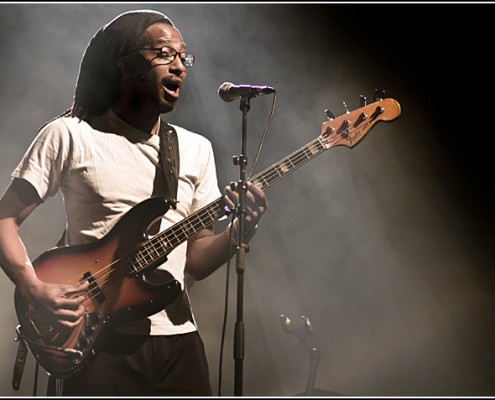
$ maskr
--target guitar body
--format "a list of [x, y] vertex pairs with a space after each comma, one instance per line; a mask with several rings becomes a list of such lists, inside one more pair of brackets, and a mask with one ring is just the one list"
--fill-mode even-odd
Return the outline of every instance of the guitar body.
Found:
[[89, 364], [105, 336], [117, 325], [144, 317], [159, 311], [174, 301], [181, 291], [180, 283], [166, 270], [159, 270], [155, 268], [167, 259], [163, 256], [148, 264], [147, 259], [138, 254], [139, 268], [136, 268], [136, 257], [128, 256], [147, 238], [145, 233], [149, 225], [158, 217], [166, 213], [169, 207], [168, 203], [163, 199], [155, 197], [146, 200], [136, 206], [123, 216], [108, 234], [96, 242], [80, 245], [54, 248], [40, 255], [33, 263], [38, 279], [48, 283], [63, 283], [76, 284], [83, 280], [89, 280], [89, 288], [84, 302], [85, 308], [84, 320], [74, 329], [65, 329], [54, 324], [49, 314], [35, 305], [27, 303], [16, 289], [14, 296], [15, 308], [20, 325], [18, 329], [40, 364], [53, 376], [63, 378], [75, 375]]

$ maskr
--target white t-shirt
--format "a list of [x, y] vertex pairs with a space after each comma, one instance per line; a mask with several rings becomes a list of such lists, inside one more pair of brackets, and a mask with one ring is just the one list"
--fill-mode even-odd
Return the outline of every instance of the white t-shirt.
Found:
[[[77, 118], [63, 117], [52, 121], [41, 130], [12, 174], [13, 177], [28, 180], [34, 187], [43, 201], [55, 195], [60, 189], [63, 195], [67, 219], [66, 244], [71, 245], [93, 242], [107, 234], [119, 219], [134, 206], [154, 195], [154, 181], [159, 160], [159, 135], [150, 135], [132, 127], [121, 120], [111, 109], [102, 115], [93, 119], [91, 125]], [[216, 200], [221, 196], [217, 180], [214, 156], [210, 141], [202, 136], [174, 125], [179, 138], [180, 166], [177, 210], [169, 209], [162, 219], [161, 230], [168, 228], [194, 212]], [[191, 332], [197, 329], [192, 313], [188, 310], [188, 320], [176, 322], [163, 310], [149, 317], [150, 322], [149, 335], [167, 335]], [[184, 289], [184, 271], [187, 242], [184, 242], [169, 254], [167, 262], [162, 266], [178, 280]]]

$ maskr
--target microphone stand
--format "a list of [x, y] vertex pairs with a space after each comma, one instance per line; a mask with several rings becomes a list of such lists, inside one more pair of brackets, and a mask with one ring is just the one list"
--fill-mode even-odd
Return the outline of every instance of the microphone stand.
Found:
[[241, 154], [234, 157], [234, 164], [239, 166], [240, 172], [240, 178], [237, 187], [239, 198], [239, 202], [237, 212], [238, 223], [237, 240], [238, 246], [236, 256], [236, 269], [238, 278], [237, 283], [237, 317], [235, 326], [234, 347], [235, 371], [234, 392], [235, 396], [242, 396], [243, 376], [244, 344], [245, 338], [244, 333], [243, 310], [243, 293], [245, 260], [245, 255], [249, 250], [248, 245], [244, 243], [244, 231], [246, 207], [246, 193], [247, 189], [246, 174], [247, 159], [246, 152], [247, 130], [247, 114], [250, 109], [250, 100], [253, 95], [243, 95], [240, 100], [240, 109], [242, 112], [242, 129]]
[[312, 396], [314, 389], [318, 363], [320, 359], [320, 351], [310, 343], [309, 337], [312, 332], [312, 327], [309, 318], [302, 316], [302, 326], [298, 328], [292, 328], [290, 319], [284, 315], [281, 315], [281, 320], [282, 326], [285, 332], [295, 336], [299, 338], [299, 344], [304, 344], [310, 358], [310, 367], [307, 380], [305, 396]]

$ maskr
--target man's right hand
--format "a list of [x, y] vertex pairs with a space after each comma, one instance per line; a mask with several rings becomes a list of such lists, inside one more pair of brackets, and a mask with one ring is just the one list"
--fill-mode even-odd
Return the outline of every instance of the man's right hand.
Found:
[[87, 281], [74, 285], [46, 283], [36, 279], [34, 281], [19, 288], [22, 295], [32, 306], [39, 307], [52, 316], [54, 321], [61, 327], [72, 328], [76, 327], [81, 321], [83, 317], [85, 309], [84, 302], [89, 284]]

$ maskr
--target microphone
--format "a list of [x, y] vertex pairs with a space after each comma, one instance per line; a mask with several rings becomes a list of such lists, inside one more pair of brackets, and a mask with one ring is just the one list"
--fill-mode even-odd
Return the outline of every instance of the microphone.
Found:
[[227, 102], [230, 102], [234, 100], [238, 97], [248, 96], [252, 96], [270, 94], [275, 92], [274, 88], [268, 86], [250, 85], [236, 85], [230, 82], [225, 82], [218, 88], [218, 93], [221, 99]]

